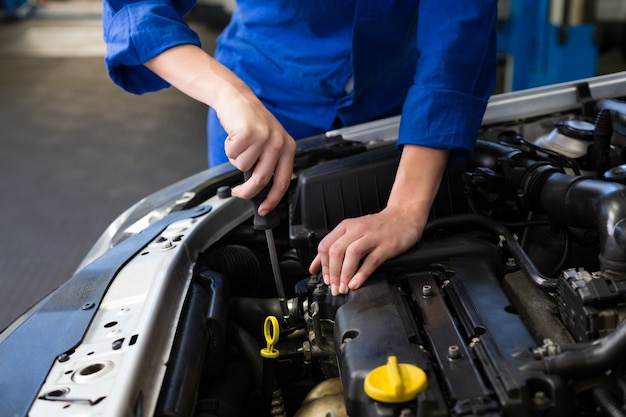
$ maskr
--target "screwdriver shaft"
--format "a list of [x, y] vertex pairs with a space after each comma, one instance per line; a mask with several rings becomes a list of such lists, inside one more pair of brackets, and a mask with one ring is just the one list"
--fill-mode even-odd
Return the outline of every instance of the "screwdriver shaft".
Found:
[[282, 314], [283, 314], [283, 319], [287, 320], [290, 316], [285, 293], [280, 272], [277, 253], [272, 229], [266, 229], [265, 233], [268, 246], [269, 254], [277, 291]]
[[[265, 234], [268, 246], [271, 264], [284, 322], [287, 323], [290, 317], [290, 314], [284, 289], [280, 272], [277, 252], [272, 229], [278, 225], [280, 220], [278, 213], [274, 210], [263, 216], [258, 214], [259, 205], [266, 199], [272, 184], [271, 180], [256, 196], [252, 198], [252, 202], [254, 209], [254, 228], [258, 230], [265, 230]], [[254, 167], [249, 170], [244, 172], [244, 182], [251, 178]]]

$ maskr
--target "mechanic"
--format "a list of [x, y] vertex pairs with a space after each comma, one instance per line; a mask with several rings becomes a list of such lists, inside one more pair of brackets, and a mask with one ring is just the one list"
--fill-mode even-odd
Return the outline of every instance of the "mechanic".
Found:
[[231, 21], [219, 38], [214, 57], [201, 50], [199, 39], [182, 17], [193, 8], [195, 0], [104, 0], [103, 13], [104, 35], [107, 46], [105, 61], [112, 80], [128, 91], [139, 94], [171, 86], [209, 106], [208, 130], [210, 166], [229, 161], [242, 172], [255, 167], [251, 179], [232, 190], [234, 196], [251, 199], [273, 178], [273, 186], [258, 211], [263, 216], [275, 207], [287, 190], [292, 172], [296, 140], [329, 130], [402, 113], [398, 143], [403, 152], [387, 206], [379, 213], [343, 221], [322, 240], [309, 272], [320, 273], [334, 295], [358, 288], [381, 263], [409, 249], [420, 239], [448, 159], [469, 157], [490, 95], [495, 85], [497, 0], [312, 0], [239, 0]]

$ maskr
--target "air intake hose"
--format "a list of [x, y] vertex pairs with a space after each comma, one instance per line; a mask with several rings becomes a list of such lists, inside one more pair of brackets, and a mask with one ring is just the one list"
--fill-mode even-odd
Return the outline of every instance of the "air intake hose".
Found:
[[606, 275], [615, 278], [623, 277], [626, 273], [626, 187], [620, 184], [603, 181], [591, 178], [567, 175], [545, 165], [538, 165], [529, 171], [523, 183], [524, 190], [532, 209], [545, 213], [550, 219], [559, 224], [566, 226], [586, 228], [594, 228], [598, 233], [600, 244], [599, 260], [601, 269]]
[[513, 160], [515, 166], [524, 168], [525, 173], [521, 181], [517, 178], [519, 170], [503, 170], [502, 175], [516, 176], [505, 180], [519, 182], [519, 188], [531, 209], [545, 214], [555, 223], [565, 226], [595, 229], [598, 233], [600, 242], [599, 262], [602, 272], [614, 279], [619, 278], [626, 278], [626, 186], [620, 184], [592, 178], [564, 174], [561, 169], [545, 162], [529, 161], [528, 156], [518, 152], [516, 148], [501, 144], [478, 141], [474, 152], [473, 161], [475, 166], [485, 166], [491, 169], [498, 169], [499, 161], [506, 159]]

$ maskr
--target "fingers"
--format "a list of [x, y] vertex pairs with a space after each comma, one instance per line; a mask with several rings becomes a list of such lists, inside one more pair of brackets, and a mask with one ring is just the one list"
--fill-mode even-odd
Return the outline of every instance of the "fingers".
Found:
[[345, 294], [352, 290], [359, 288], [375, 270], [387, 260], [405, 251], [418, 241], [424, 224], [412, 224], [393, 210], [388, 208], [376, 214], [344, 220], [319, 243], [317, 255], [308, 269], [312, 274], [321, 272], [325, 283], [330, 286], [332, 295]]
[[357, 289], [362, 286], [369, 276], [383, 263], [385, 259], [377, 253], [379, 251], [374, 250], [365, 258], [360, 267], [351, 279], [349, 280], [347, 285], [349, 290], [353, 290]]
[[258, 151], [255, 146], [257, 141], [253, 139], [257, 134], [250, 131], [244, 125], [236, 130], [229, 133], [224, 143], [225, 154], [233, 165], [242, 171], [247, 171], [252, 168], [258, 157]]
[[344, 235], [346, 230], [344, 226], [347, 221], [341, 223], [320, 242], [318, 246], [318, 254], [311, 265], [310, 270], [321, 270], [324, 283], [330, 287], [332, 295], [337, 295], [339, 291], [339, 275], [337, 272], [337, 266], [333, 267], [334, 275], [330, 274], [330, 260], [331, 256], [340, 256], [340, 250], [336, 247], [331, 255], [331, 249], [333, 249], [334, 242], [340, 239]]
[[226, 155], [231, 163], [238, 169], [242, 171], [247, 171], [256, 165], [264, 151], [264, 147], [270, 140], [270, 134], [269, 130], [261, 126], [255, 130], [251, 130], [246, 124], [242, 126], [238, 126], [237, 130], [230, 132], [224, 143], [224, 148]]
[[356, 272], [362, 259], [369, 248], [365, 246], [362, 237], [353, 242], [348, 236], [344, 235], [339, 239], [330, 247], [328, 259], [328, 272], [332, 295], [341, 294], [346, 294], [348, 291], [348, 282]]
[[[245, 199], [250, 199], [258, 195], [265, 186], [272, 180], [274, 173], [274, 167], [277, 162], [267, 159], [266, 159], [256, 161], [256, 165], [253, 165], [251, 176], [242, 184], [234, 188], [233, 189], [233, 195]], [[236, 167], [241, 170], [243, 165], [240, 165]]]
[[271, 180], [272, 184], [264, 200], [259, 206], [258, 211], [260, 215], [265, 215], [272, 210], [278, 205], [290, 184], [293, 166], [293, 154], [287, 153], [279, 155], [279, 159], [271, 158], [260, 159], [255, 166], [251, 176], [245, 183], [233, 188], [233, 195], [240, 198], [246, 199], [250, 199], [258, 195]]
[[281, 153], [274, 167], [272, 168], [266, 168], [269, 170], [273, 169], [273, 183], [266, 198], [259, 207], [259, 213], [263, 215], [267, 214], [277, 206], [290, 185], [292, 173], [293, 173], [293, 165], [296, 147], [293, 139], [289, 138], [290, 140], [286, 142], [281, 150]]
[[257, 195], [272, 180], [272, 185], [265, 199], [260, 205], [258, 210], [260, 215], [266, 215], [278, 205], [289, 186], [292, 174], [295, 151], [295, 142], [282, 128], [272, 137], [264, 140], [256, 138], [245, 139], [240, 135], [235, 139], [228, 138], [224, 146], [231, 163], [240, 170], [245, 171], [254, 167], [251, 177], [243, 184], [233, 189], [233, 195], [245, 199], [250, 199]]
[[320, 273], [322, 268], [321, 267], [321, 258], [319, 254], [314, 258], [309, 268], [309, 271], [312, 275]]
[[341, 224], [321, 241], [318, 248], [318, 254], [308, 270], [312, 273], [322, 271], [324, 282], [330, 286], [332, 295], [344, 294], [361, 286], [364, 282], [384, 260], [382, 254], [384, 248], [379, 246], [375, 236], [368, 234], [366, 230], [361, 230], [357, 224], [358, 220], [347, 220]]

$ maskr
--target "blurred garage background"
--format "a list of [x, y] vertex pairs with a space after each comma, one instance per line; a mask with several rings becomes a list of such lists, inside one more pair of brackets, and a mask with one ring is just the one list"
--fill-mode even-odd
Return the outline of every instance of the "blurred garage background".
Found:
[[[148, 194], [206, 167], [205, 107], [172, 89], [137, 97], [124, 92], [110, 82], [103, 65], [104, 46], [101, 33], [99, 0], [0, 0], [0, 232], [0, 329], [68, 278], [103, 230], [123, 210]], [[622, 0], [500, 0], [500, 35], [501, 69], [497, 91], [506, 91], [626, 70], [626, 3]], [[188, 18], [202, 38], [204, 47], [210, 51], [234, 4], [234, 0], [202, 0]]]

